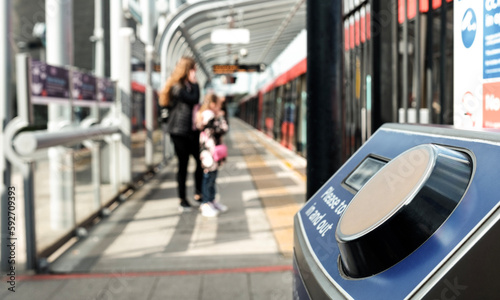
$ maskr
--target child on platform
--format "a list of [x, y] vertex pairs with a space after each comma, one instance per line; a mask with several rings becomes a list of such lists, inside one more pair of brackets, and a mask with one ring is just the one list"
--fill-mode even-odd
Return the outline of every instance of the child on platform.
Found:
[[201, 107], [197, 115], [196, 121], [198, 129], [200, 129], [200, 157], [203, 170], [202, 193], [202, 203], [200, 207], [201, 214], [206, 217], [216, 217], [221, 212], [227, 211], [227, 206], [215, 201], [216, 191], [216, 180], [219, 167], [227, 155], [227, 148], [222, 142], [222, 137], [228, 130], [228, 125], [224, 117], [224, 113], [221, 109], [222, 101], [213, 93], [207, 94]]

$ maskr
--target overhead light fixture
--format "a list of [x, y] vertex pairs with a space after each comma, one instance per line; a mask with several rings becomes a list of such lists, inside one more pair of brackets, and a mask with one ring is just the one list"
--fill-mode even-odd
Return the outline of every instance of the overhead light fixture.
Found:
[[235, 29], [214, 29], [211, 33], [211, 44], [248, 44], [250, 41], [250, 33], [248, 29], [240, 28]]
[[248, 54], [248, 50], [245, 48], [241, 48], [239, 52], [240, 56], [242, 57], [246, 57]]

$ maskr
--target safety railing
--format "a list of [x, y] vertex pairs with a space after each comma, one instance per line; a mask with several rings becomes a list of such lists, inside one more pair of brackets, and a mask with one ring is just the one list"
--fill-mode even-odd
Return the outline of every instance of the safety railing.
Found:
[[32, 132], [24, 132], [17, 135], [14, 139], [13, 144], [15, 149], [20, 155], [27, 156], [34, 154], [36, 151], [50, 147], [61, 146], [71, 146], [86, 140], [103, 139], [105, 136], [120, 132], [120, 128], [116, 126], [105, 127], [101, 126], [95, 126], [90, 128], [75, 129], [57, 132], [38, 131]]
[[[22, 193], [24, 200], [21, 206], [24, 211], [16, 212], [24, 218], [24, 233], [17, 232], [17, 236], [25, 236], [26, 260], [26, 270], [44, 270], [48, 265], [47, 258], [72, 237], [86, 234], [85, 226], [98, 217], [109, 215], [109, 206], [116, 201], [124, 191], [132, 189], [138, 173], [149, 173], [166, 158], [164, 136], [158, 127], [152, 132], [133, 134], [131, 120], [132, 110], [132, 94], [130, 84], [130, 64], [124, 63], [123, 71], [115, 92], [116, 101], [108, 102], [109, 112], [99, 124], [98, 118], [89, 118], [77, 125], [66, 122], [60, 122], [55, 129], [50, 126], [50, 115], [48, 130], [36, 131], [28, 131], [33, 124], [33, 96], [35, 92], [42, 98], [40, 103], [49, 105], [49, 115], [53, 100], [38, 89], [41, 85], [46, 89], [47, 82], [36, 82], [39, 86], [33, 87], [34, 78], [31, 59], [25, 54], [20, 54], [16, 57], [17, 89], [17, 107], [18, 115], [7, 124], [4, 131], [4, 140], [3, 151], [6, 158], [20, 173], [23, 183]], [[40, 250], [38, 246], [37, 231], [40, 227], [36, 220], [35, 179], [40, 181], [37, 187], [41, 184], [51, 187], [43, 186], [45, 201], [43, 205], [50, 206], [49, 214], [50, 222], [47, 226], [58, 227], [60, 235], [57, 240]], [[90, 175], [86, 173], [85, 178], [91, 177], [91, 183], [87, 190], [90, 194], [85, 196], [89, 200], [88, 213], [81, 214], [75, 196], [80, 187], [76, 183], [75, 153], [82, 153], [81, 148], [89, 149], [91, 167], [85, 166], [86, 170], [91, 170]], [[69, 107], [72, 113], [74, 71], [70, 67], [62, 82], [67, 79], [68, 98], [54, 104], [60, 108]], [[130, 42], [133, 33], [129, 30], [124, 30], [122, 37], [124, 62], [130, 62]], [[111, 186], [111, 197], [108, 192], [106, 202], [101, 199], [103, 182]], [[45, 149], [48, 155], [48, 161], [40, 161], [36, 154]], [[0, 249], [2, 262], [8, 260], [9, 255], [7, 247]], [[99, 101], [89, 101], [86, 105], [99, 109]], [[144, 164], [139, 170], [134, 170], [133, 164]], [[35, 73], [51, 66], [42, 65]], [[43, 165], [42, 171], [35, 168], [37, 163]], [[52, 82], [57, 84], [60, 78], [54, 78]], [[8, 218], [0, 218], [3, 223], [8, 222]]]

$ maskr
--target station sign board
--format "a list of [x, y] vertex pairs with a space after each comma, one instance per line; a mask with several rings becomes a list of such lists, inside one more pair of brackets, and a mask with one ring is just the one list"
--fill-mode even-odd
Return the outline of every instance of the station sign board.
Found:
[[263, 70], [263, 66], [258, 64], [249, 65], [231, 64], [217, 64], [212, 66], [213, 73], [216, 74], [230, 74], [238, 72], [262, 72]]

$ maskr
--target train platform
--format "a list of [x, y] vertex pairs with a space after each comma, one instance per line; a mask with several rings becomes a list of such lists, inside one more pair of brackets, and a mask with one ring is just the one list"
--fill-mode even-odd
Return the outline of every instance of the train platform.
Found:
[[[173, 159], [126, 200], [117, 206], [110, 215], [92, 227], [87, 237], [80, 239], [65, 249], [51, 265], [49, 274], [25, 274], [17, 276], [15, 292], [9, 291], [5, 279], [1, 282], [0, 299], [148, 299], [290, 299], [292, 295], [293, 216], [305, 201], [305, 159], [286, 149], [240, 120], [232, 118], [230, 122], [230, 130], [225, 139], [229, 149], [228, 160], [220, 170], [217, 181], [218, 197], [230, 209], [216, 218], [202, 217], [197, 208], [190, 212], [179, 212], [175, 178], [177, 162]], [[188, 182], [188, 194], [193, 195], [193, 183], [191, 175]], [[192, 160], [189, 168], [192, 175], [194, 167]]]

